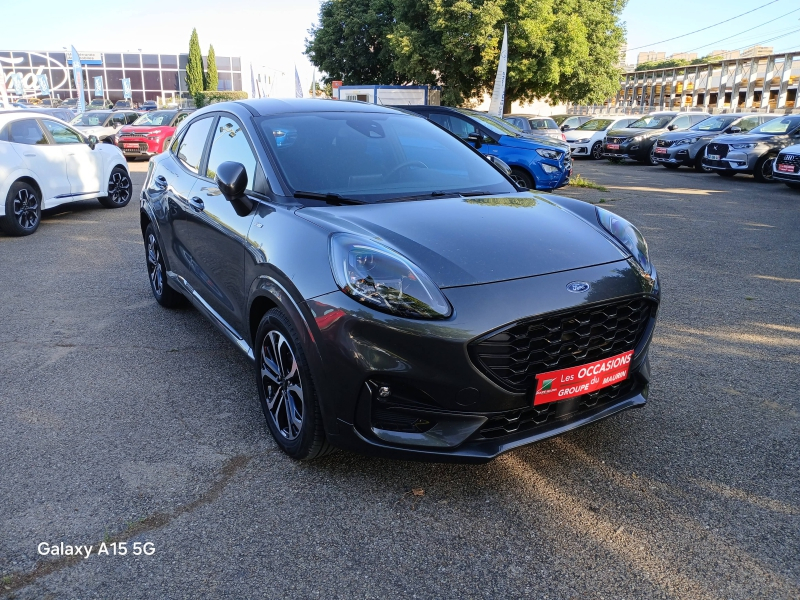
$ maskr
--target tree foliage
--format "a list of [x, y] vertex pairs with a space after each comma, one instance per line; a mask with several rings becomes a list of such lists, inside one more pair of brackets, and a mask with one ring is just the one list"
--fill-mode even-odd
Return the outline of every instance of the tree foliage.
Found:
[[723, 57], [720, 55], [710, 55], [692, 60], [684, 59], [668, 59], [660, 61], [649, 61], [640, 63], [636, 66], [635, 71], [642, 71], [658, 69], [665, 69], [675, 67], [681, 67], [691, 65], [695, 65], [704, 64], [721, 61]]
[[624, 41], [624, 30], [618, 19], [627, 0], [325, 0], [322, 5], [319, 24], [311, 29], [306, 51], [311, 61], [328, 74], [326, 81], [341, 78], [348, 84], [411, 83], [441, 85], [443, 104], [457, 104], [491, 90], [498, 64], [504, 24], [509, 26], [509, 52], [506, 94], [508, 102], [515, 100], [529, 101], [547, 96], [556, 101], [600, 103], [618, 91], [620, 71], [617, 66], [620, 46]]
[[194, 28], [190, 37], [189, 50], [189, 54], [186, 69], [186, 77], [187, 89], [192, 96], [204, 90], [204, 72], [201, 52], [197, 32]]
[[211, 45], [208, 52], [207, 61], [208, 68], [205, 74], [204, 83], [204, 91], [217, 91], [219, 79], [216, 63], [216, 57], [213, 45]]

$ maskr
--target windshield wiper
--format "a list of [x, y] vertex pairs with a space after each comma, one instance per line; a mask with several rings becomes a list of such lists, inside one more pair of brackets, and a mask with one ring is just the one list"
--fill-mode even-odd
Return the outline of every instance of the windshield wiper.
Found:
[[366, 204], [363, 201], [347, 198], [335, 193], [322, 193], [303, 191], [296, 191], [293, 195], [294, 198], [301, 198], [321, 200], [329, 204], [336, 205], [349, 205]]
[[458, 194], [464, 197], [482, 196], [491, 195], [495, 195], [491, 192], [485, 191], [471, 191], [467, 192], [461, 192]]
[[441, 197], [468, 197], [475, 196], [492, 195], [492, 193], [487, 191], [478, 190], [474, 191], [461, 192], [455, 191], [450, 192], [440, 191], [434, 191], [427, 193], [415, 195], [383, 199], [376, 202], [377, 203], [410, 201]]

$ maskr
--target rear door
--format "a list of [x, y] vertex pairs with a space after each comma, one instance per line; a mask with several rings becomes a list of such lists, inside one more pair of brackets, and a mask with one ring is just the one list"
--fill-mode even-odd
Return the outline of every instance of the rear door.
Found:
[[63, 150], [66, 160], [67, 175], [70, 183], [70, 192], [72, 196], [79, 195], [100, 194], [104, 176], [102, 154], [89, 147], [82, 137], [78, 132], [63, 124], [49, 119], [41, 119], [42, 123], [49, 132], [52, 142]]
[[43, 194], [43, 209], [54, 204], [53, 198], [66, 197], [70, 194], [70, 184], [67, 176], [65, 151], [52, 143], [39, 122], [33, 118], [11, 121], [8, 125], [8, 133], [9, 141], [16, 152], [22, 157], [23, 163], [29, 170], [33, 172]]

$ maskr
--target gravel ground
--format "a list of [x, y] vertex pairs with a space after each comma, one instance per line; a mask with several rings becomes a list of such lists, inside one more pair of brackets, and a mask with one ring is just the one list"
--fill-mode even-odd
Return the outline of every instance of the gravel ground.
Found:
[[[90, 201], [48, 212], [37, 235], [20, 239], [0, 236], [0, 456], [0, 595], [18, 598], [669, 598], [772, 599], [800, 597], [800, 396], [796, 383], [800, 375], [800, 194], [780, 185], [760, 185], [748, 177], [734, 178], [604, 162], [577, 162], [576, 171], [609, 189], [568, 188], [560, 193], [599, 203], [633, 221], [646, 235], [663, 283], [663, 302], [651, 356], [654, 377], [649, 405], [547, 442], [513, 451], [484, 466], [423, 464], [379, 459], [339, 452], [311, 464], [293, 462], [280, 452], [267, 434], [248, 361], [193, 309], [169, 311], [159, 308], [149, 294], [136, 205], [109, 211]], [[41, 542], [94, 546], [90, 558], [37, 555]], [[153, 555], [132, 556], [136, 543], [152, 543]], [[138, 192], [147, 164], [131, 163]], [[128, 555], [114, 557], [111, 542], [127, 542]], [[105, 541], [110, 555], [96, 555]]]

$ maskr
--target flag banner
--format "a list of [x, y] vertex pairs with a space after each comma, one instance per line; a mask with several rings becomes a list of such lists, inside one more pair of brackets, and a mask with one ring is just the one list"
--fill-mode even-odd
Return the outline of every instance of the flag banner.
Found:
[[126, 78], [121, 80], [123, 89], [123, 97], [126, 99], [132, 99], [131, 88], [131, 78]]
[[49, 83], [46, 74], [42, 74], [37, 76], [38, 83], [40, 90], [40, 95], [50, 95], [50, 90]]
[[311, 90], [312, 98], [315, 98], [317, 94], [316, 85], [316, 71], [314, 68], [312, 76], [312, 83]]
[[21, 73], [12, 73], [12, 81], [15, 93], [19, 96], [23, 96], [24, 94], [23, 82]]
[[507, 67], [508, 48], [507, 39], [507, 24], [504, 29], [504, 34], [496, 78], [489, 109], [488, 114], [502, 118], [504, 110]]
[[77, 109], [79, 113], [85, 112], [86, 108], [83, 78], [82, 69], [79, 54], [73, 45], [71, 48], [73, 73], [77, 92]]
[[7, 88], [6, 77], [4, 72], [2, 68], [2, 64], [0, 61], [0, 99], [3, 104], [3, 108], [8, 108], [8, 101]]
[[257, 94], [257, 90], [255, 77], [252, 63], [250, 63], [250, 68], [251, 90], [251, 98], [255, 98], [259, 97]]
[[102, 76], [95, 76], [94, 79], [94, 95], [97, 97], [103, 97], [103, 80]]
[[295, 66], [295, 92], [297, 98], [303, 98], [304, 96], [298, 72]]

